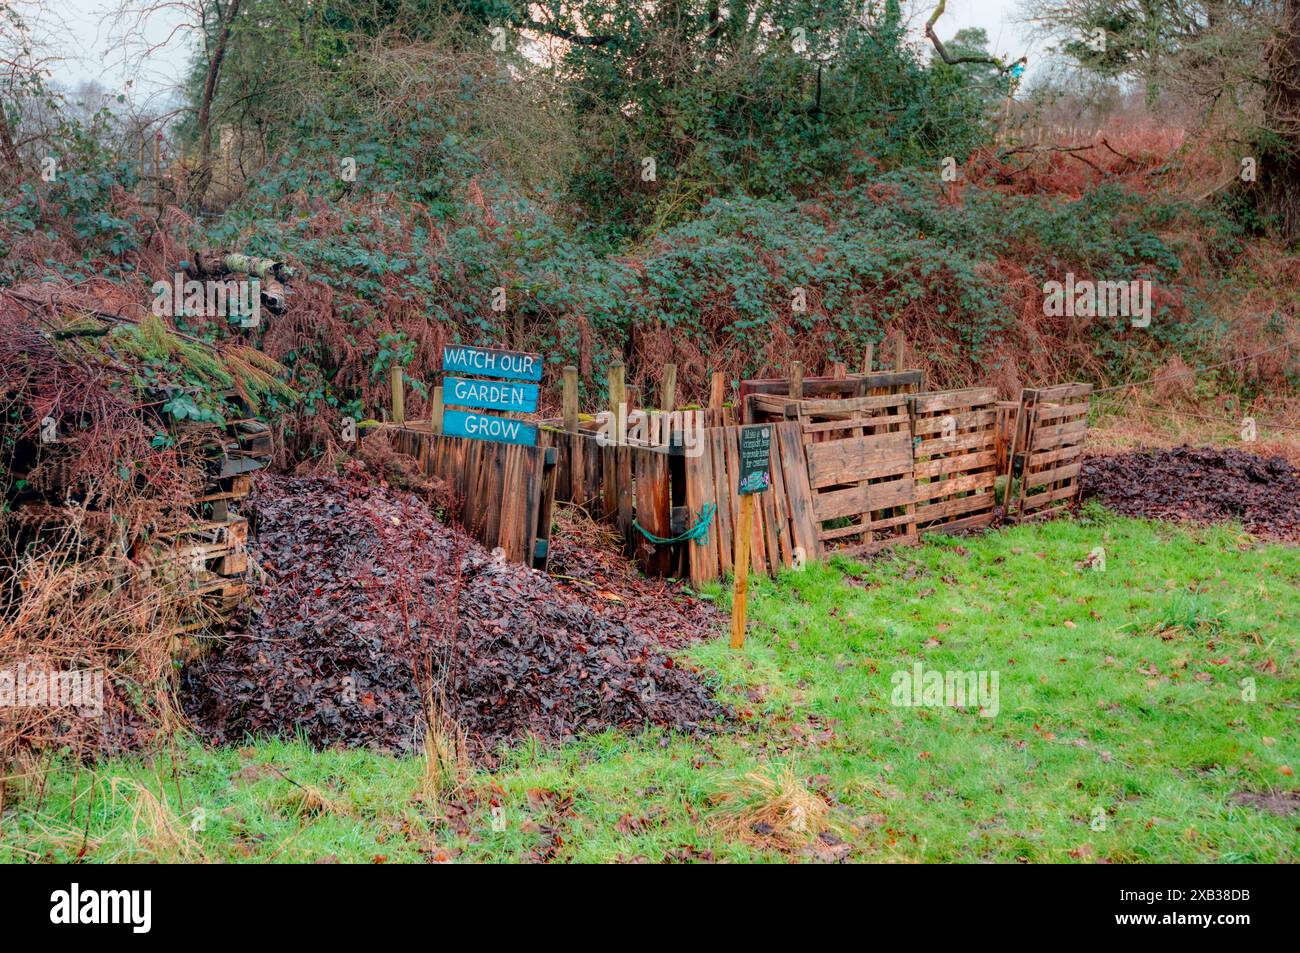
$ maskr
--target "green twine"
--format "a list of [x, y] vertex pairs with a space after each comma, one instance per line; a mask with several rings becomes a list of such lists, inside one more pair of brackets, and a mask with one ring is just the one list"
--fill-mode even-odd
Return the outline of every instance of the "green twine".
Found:
[[657, 545], [673, 544], [692, 540], [701, 545], [707, 545], [708, 530], [716, 512], [716, 505], [712, 503], [705, 503], [702, 508], [695, 524], [678, 536], [670, 538], [661, 538], [647, 531], [634, 520], [633, 525], [647, 540]]

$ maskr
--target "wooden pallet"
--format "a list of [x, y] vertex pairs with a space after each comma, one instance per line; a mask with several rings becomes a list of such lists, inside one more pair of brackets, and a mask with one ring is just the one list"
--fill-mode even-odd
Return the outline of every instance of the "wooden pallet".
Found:
[[750, 405], [756, 413], [795, 417], [807, 460], [809, 487], [820, 546], [850, 555], [866, 554], [891, 545], [916, 542], [915, 485], [908, 394], [898, 393], [850, 398], [802, 400], [797, 401], [766, 395], [752, 395]]
[[1038, 389], [1025, 389], [1022, 394], [1016, 438], [1012, 453], [1012, 474], [1020, 481], [1007, 515], [1022, 520], [1053, 516], [1070, 508], [1080, 495], [1082, 458], [1087, 434], [1087, 420], [1092, 384], [1073, 383]]
[[[753, 571], [775, 575], [779, 570], [819, 559], [821, 552], [807, 481], [807, 464], [797, 423], [774, 424], [771, 455], [772, 485], [768, 491], [755, 496], [750, 555]], [[708, 428], [704, 431], [704, 454], [684, 457], [684, 471], [686, 508], [693, 522], [709, 503], [717, 508], [706, 541], [686, 543], [691, 583], [698, 585], [731, 573], [740, 502], [737, 492], [740, 471], [739, 426]]]
[[203, 577], [226, 577], [241, 576], [250, 568], [247, 550], [248, 532], [247, 520], [243, 517], [233, 516], [222, 520], [198, 521], [182, 529], [162, 533], [137, 554], [141, 562], [153, 567], [155, 571], [169, 575], [186, 574]]
[[924, 372], [920, 370], [903, 370], [899, 371], [883, 371], [839, 377], [808, 377], [800, 381], [798, 398], [791, 396], [792, 382], [787, 379], [758, 379], [741, 381], [740, 395], [745, 423], [752, 423], [790, 419], [795, 415], [784, 413], [784, 407], [773, 412], [773, 404], [754, 401], [754, 397], [783, 397], [790, 401], [806, 399], [845, 399], [896, 394], [913, 394], [919, 390], [924, 380]]
[[917, 395], [909, 399], [912, 434], [914, 438], [916, 519], [918, 530], [954, 531], [988, 526], [993, 522], [996, 504], [995, 486], [997, 475], [997, 402], [995, 388], [971, 388]]

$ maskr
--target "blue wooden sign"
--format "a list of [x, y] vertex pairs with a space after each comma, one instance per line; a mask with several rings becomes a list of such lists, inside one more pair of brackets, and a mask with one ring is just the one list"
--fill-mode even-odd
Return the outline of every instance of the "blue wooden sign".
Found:
[[525, 413], [533, 413], [538, 409], [539, 385], [529, 383], [488, 381], [446, 376], [443, 383], [445, 404], [476, 408], [482, 408]]
[[539, 354], [455, 345], [443, 347], [443, 371], [499, 378], [510, 380], [538, 382], [542, 379], [543, 361]]
[[536, 446], [538, 438], [538, 427], [520, 421], [489, 415], [451, 410], [445, 410], [443, 422], [443, 433], [448, 436], [464, 437], [531, 446]]

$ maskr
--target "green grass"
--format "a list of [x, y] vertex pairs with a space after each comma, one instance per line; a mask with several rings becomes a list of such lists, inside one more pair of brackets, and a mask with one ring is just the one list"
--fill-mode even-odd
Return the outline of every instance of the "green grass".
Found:
[[[7, 810], [0, 838], [0, 859], [124, 861], [185, 857], [222, 861], [630, 860], [649, 859], [783, 860], [835, 856], [878, 861], [1295, 861], [1300, 853], [1300, 820], [1229, 803], [1233, 792], [1300, 789], [1290, 769], [1300, 766], [1300, 548], [1256, 545], [1233, 528], [1194, 530], [1114, 518], [1092, 507], [1082, 518], [956, 540], [939, 537], [865, 565], [841, 562], [758, 582], [752, 591], [750, 636], [744, 651], [731, 651], [724, 636], [686, 652], [742, 716], [735, 730], [703, 739], [608, 732], [558, 749], [527, 742], [512, 749], [499, 771], [473, 774], [461, 794], [437, 804], [421, 797], [421, 760], [360, 752], [314, 752], [300, 744], [270, 741], [217, 751], [189, 744], [150, 760], [121, 758], [89, 770], [56, 765], [39, 796], [29, 789]], [[890, 676], [917, 663], [934, 670], [998, 672], [1000, 696], [995, 718], [969, 708], [894, 706]], [[774, 803], [752, 772], [811, 793], [826, 814], [781, 840], [757, 837], [732, 808]], [[1077, 566], [1098, 546], [1105, 548], [1104, 572]], [[835, 833], [828, 844], [809, 837], [825, 826]]]

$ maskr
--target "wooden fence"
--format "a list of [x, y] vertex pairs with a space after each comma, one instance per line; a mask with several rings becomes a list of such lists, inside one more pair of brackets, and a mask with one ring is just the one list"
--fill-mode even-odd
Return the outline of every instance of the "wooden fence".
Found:
[[443, 480], [448, 486], [453, 507], [453, 519], [473, 537], [489, 549], [500, 547], [508, 560], [544, 570], [548, 558], [555, 487], [556, 455], [554, 448], [516, 445], [442, 435], [408, 427], [391, 427], [395, 449], [415, 457], [423, 473]]
[[1008, 496], [1007, 517], [1021, 520], [1053, 515], [1072, 505], [1082, 491], [1080, 478], [1092, 385], [1073, 383], [1038, 389], [1025, 389], [1022, 393], [1019, 415], [1021, 423], [1016, 430], [1011, 457], [1011, 475], [1017, 479], [1015, 493]]
[[714, 374], [708, 408], [684, 411], [674, 409], [675, 368], [666, 368], [659, 409], [630, 409], [621, 363], [609, 368], [609, 410], [600, 420], [577, 414], [577, 369], [565, 370], [564, 418], [541, 422], [538, 448], [442, 436], [409, 427], [394, 428], [396, 446], [419, 459], [422, 470], [447, 482], [457, 505], [454, 516], [480, 543], [505, 550], [507, 558], [545, 568], [554, 500], [570, 502], [617, 526], [626, 550], [649, 575], [689, 577], [697, 586], [731, 572], [739, 510], [739, 420], [772, 426], [772, 490], [756, 496], [751, 543], [751, 565], [770, 574], [837, 551], [854, 556], [917, 540], [921, 532], [966, 530], [991, 525], [998, 516], [998, 484], [1005, 481], [1008, 518], [1034, 518], [1066, 507], [1076, 499], [1091, 385], [1075, 384], [1024, 390], [1020, 401], [998, 401], [992, 387], [920, 393], [925, 376], [918, 370], [871, 371], [868, 358], [864, 373], [805, 378], [796, 364], [789, 378], [741, 381], [739, 407], [724, 406], [722, 375]]
[[917, 526], [922, 530], [954, 531], [989, 526], [995, 517], [998, 450], [998, 423], [996, 392], [994, 388], [970, 388], [959, 390], [916, 395], [909, 400], [913, 446]]

